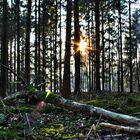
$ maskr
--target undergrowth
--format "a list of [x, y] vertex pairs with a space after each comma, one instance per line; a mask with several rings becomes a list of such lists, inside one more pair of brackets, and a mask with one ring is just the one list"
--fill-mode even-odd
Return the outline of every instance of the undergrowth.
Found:
[[[36, 121], [34, 122], [32, 119], [32, 115], [35, 109], [36, 105], [20, 104], [20, 103], [16, 106], [7, 106], [6, 104], [4, 108], [2, 104], [0, 104], [1, 108], [0, 119], [0, 140], [14, 140], [12, 139], [21, 140], [26, 140], [30, 139], [35, 140], [46, 140], [44, 139], [51, 140], [86, 140], [88, 134], [92, 125], [94, 124], [96, 125], [98, 121], [108, 121], [103, 118], [98, 119], [101, 117], [97, 115], [90, 117], [85, 116], [81, 114], [70, 111], [60, 108], [48, 103], [44, 109], [42, 109], [40, 118]], [[90, 100], [81, 100], [78, 102], [83, 102], [89, 104], [100, 107], [117, 112], [132, 115], [137, 112], [140, 112], [140, 97], [134, 97], [120, 96], [114, 95], [116, 96], [112, 96], [98, 97], [94, 99]], [[115, 132], [111, 132], [108, 130], [102, 129], [98, 126], [97, 130], [95, 130], [97, 135], [102, 139], [103, 139], [111, 133], [111, 135], [115, 134]], [[93, 130], [90, 134], [90, 139], [98, 139]], [[128, 135], [125, 135], [126, 138], [131, 137], [132, 140], [134, 138]], [[136, 117], [140, 117], [139, 113]]]

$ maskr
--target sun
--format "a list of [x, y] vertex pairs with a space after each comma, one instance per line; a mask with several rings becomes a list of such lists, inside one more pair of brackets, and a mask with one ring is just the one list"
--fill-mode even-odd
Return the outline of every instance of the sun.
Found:
[[87, 45], [87, 43], [82, 39], [80, 42], [79, 46], [80, 52], [85, 53]]
[[80, 52], [81, 56], [85, 56], [86, 55], [89, 50], [90, 52], [90, 48], [88, 44], [89, 44], [88, 39], [86, 38], [80, 37], [80, 39], [79, 43], [75, 42], [72, 43], [77, 46], [78, 46], [74, 51], [73, 55], [72, 53], [73, 57], [77, 52]]

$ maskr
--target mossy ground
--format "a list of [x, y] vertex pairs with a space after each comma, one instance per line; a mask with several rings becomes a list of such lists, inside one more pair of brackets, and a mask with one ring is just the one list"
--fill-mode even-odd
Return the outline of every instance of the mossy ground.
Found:
[[120, 94], [117, 95], [104, 97], [98, 97], [95, 99], [89, 101], [85, 101], [85, 103], [96, 106], [101, 107], [105, 109], [107, 109], [117, 112], [130, 115], [136, 112], [140, 112], [140, 96], [129, 96], [129, 95], [127, 96], [123, 94], [122, 95]]
[[[82, 140], [86, 139], [87, 135], [90, 130], [90, 129], [93, 124], [97, 124], [99, 120], [102, 121], [107, 121], [103, 118], [99, 119], [100, 116], [87, 117], [81, 114], [77, 114], [70, 111], [65, 110], [50, 104], [47, 104], [45, 108], [41, 111], [41, 116], [37, 121], [32, 124], [32, 123], [29, 124], [28, 120], [30, 115], [34, 110], [36, 106], [36, 105], [19, 104], [16, 106], [7, 106], [3, 108], [2, 104], [1, 107], [1, 114], [6, 115], [0, 123], [0, 140], [6, 139], [9, 140], [15, 139], [20, 140], [28, 139], [39, 140]], [[132, 114], [136, 112], [140, 112], [140, 97], [138, 96], [132, 96], [116, 95], [113, 95], [109, 96], [97, 97], [91, 100], [79, 100], [79, 102], [83, 102], [89, 104], [100, 107], [117, 112], [123, 113], [126, 114]], [[90, 138], [93, 139], [98, 139], [98, 135], [101, 138], [106, 135], [112, 134], [117, 132], [111, 132], [108, 130], [104, 130], [100, 128], [96, 129], [96, 134], [93, 130], [90, 134]], [[133, 139], [133, 137], [129, 136], [129, 139]]]

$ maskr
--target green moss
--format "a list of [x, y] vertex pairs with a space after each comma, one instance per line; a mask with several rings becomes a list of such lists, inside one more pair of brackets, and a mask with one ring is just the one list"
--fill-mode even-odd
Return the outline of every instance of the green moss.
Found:
[[124, 109], [124, 113], [125, 112], [130, 114], [131, 113], [139, 112], [140, 110], [140, 106], [128, 106]]
[[77, 134], [67, 133], [65, 129], [61, 126], [62, 127], [50, 128], [44, 128], [42, 129], [45, 136], [47, 137], [51, 137], [51, 138], [64, 140], [69, 139], [73, 139], [78, 137], [82, 137], [84, 135], [80, 134]]
[[53, 92], [47, 91], [49, 92], [43, 92], [42, 95], [43, 99], [44, 98], [46, 102], [50, 102], [56, 98], [60, 97], [60, 95], [52, 93]]
[[22, 106], [20, 107], [18, 107], [17, 110], [21, 112], [25, 112], [28, 113], [33, 111], [34, 109], [32, 107]]
[[17, 121], [13, 122], [12, 121], [12, 125], [13, 129], [25, 129], [26, 127], [24, 123], [20, 121], [16, 122]]
[[124, 105], [124, 101], [122, 101], [115, 99], [117, 100], [114, 99], [110, 100], [104, 99], [100, 99], [96, 98], [98, 99], [92, 100], [87, 102], [88, 104], [93, 105], [95, 106], [104, 108], [113, 110], [118, 108], [119, 107]]
[[74, 134], [65, 134], [64, 136], [63, 134], [63, 139], [69, 139], [70, 140], [78, 137], [78, 135]]
[[62, 128], [57, 128], [59, 127], [55, 128], [43, 128], [43, 129], [46, 134], [53, 133], [51, 134], [59, 133], [63, 133], [64, 132], [64, 128], [60, 127]]
[[64, 134], [64, 130], [65, 131], [63, 127], [58, 127], [60, 128], [44, 128], [42, 129], [42, 133], [47, 137], [51, 137], [53, 139], [61, 139], [63, 134]]
[[[116, 95], [114, 96], [102, 99], [101, 98], [97, 98], [93, 100], [86, 102], [87, 103], [91, 105], [92, 105], [103, 108], [114, 111], [122, 113], [128, 114], [136, 112], [139, 112], [140, 110], [140, 97], [127, 97], [126, 94], [121, 94], [120, 98], [119, 98], [118, 94], [116, 99]], [[123, 96], [123, 100], [122, 98]]]
[[0, 138], [2, 138], [6, 137], [11, 139], [17, 137], [18, 137], [18, 133], [14, 130], [10, 129], [4, 129], [0, 128]]
[[52, 122], [47, 124], [48, 127], [51, 127], [52, 126], [57, 129], [58, 128], [64, 127], [63, 126], [62, 122], [58, 121], [56, 122]]
[[26, 106], [20, 106], [8, 108], [7, 111], [7, 112], [11, 113], [9, 112], [13, 113], [17, 113], [22, 112], [20, 113], [24, 112], [22, 113], [26, 112], [29, 113], [33, 111], [34, 110], [32, 106], [24, 105]]
[[29, 92], [33, 94], [37, 92], [37, 89], [34, 87], [29, 87]]
[[140, 105], [140, 97], [129, 97], [126, 102], [127, 105]]
[[116, 93], [118, 94], [114, 94], [113, 96], [114, 98], [118, 98], [121, 99], [119, 98], [124, 98], [128, 97], [128, 93]]

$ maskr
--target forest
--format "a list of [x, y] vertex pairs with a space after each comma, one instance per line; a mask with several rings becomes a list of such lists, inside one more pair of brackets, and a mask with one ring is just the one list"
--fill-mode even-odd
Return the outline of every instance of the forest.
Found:
[[91, 140], [135, 140], [140, 139], [140, 0], [1, 0], [0, 3], [0, 140]]

